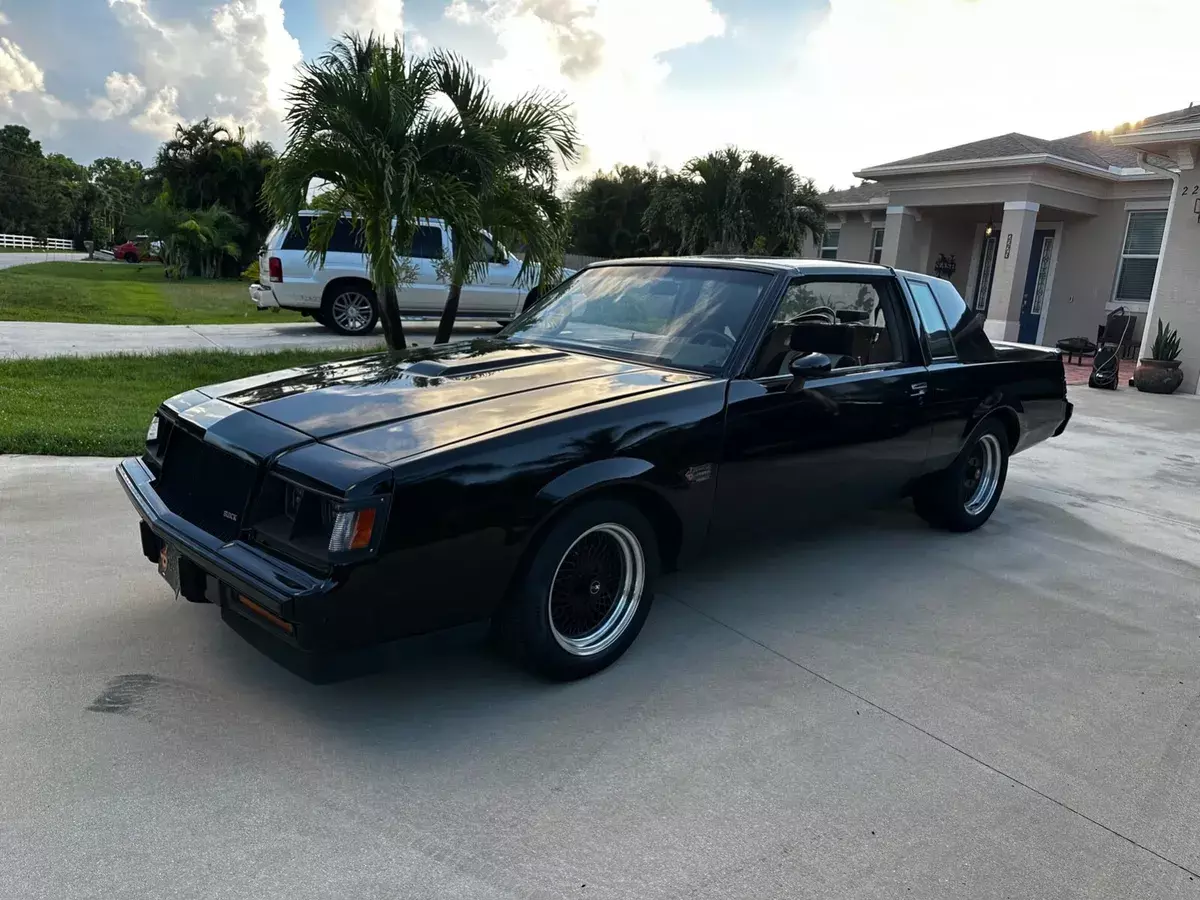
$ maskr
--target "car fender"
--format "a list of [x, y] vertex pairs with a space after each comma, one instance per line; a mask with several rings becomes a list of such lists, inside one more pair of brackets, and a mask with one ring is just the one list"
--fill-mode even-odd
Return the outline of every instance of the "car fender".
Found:
[[541, 510], [554, 507], [583, 493], [603, 486], [614, 485], [644, 477], [654, 469], [654, 465], [646, 460], [633, 457], [613, 457], [583, 464], [557, 476], [541, 489], [536, 496], [537, 504]]
[[1002, 392], [997, 391], [983, 400], [972, 413], [965, 425], [963, 433], [963, 447], [967, 446], [986, 420], [997, 417], [1004, 425], [1008, 435], [1010, 446], [1010, 451], [1014, 451], [1019, 444], [1023, 429], [1023, 418], [1024, 410], [1019, 400], [1005, 396]]

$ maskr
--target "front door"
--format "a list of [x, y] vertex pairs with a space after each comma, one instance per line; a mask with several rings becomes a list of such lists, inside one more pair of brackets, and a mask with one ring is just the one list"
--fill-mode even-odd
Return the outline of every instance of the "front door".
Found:
[[1023, 343], [1036, 343], [1048, 288], [1054, 249], [1055, 234], [1054, 230], [1037, 230], [1035, 232], [1022, 299], [1018, 340]]
[[[782, 532], [810, 533], [837, 519], [845, 510], [896, 496], [923, 469], [931, 430], [921, 414], [927, 370], [908, 345], [892, 279], [823, 277], [797, 280], [784, 297], [747, 376], [730, 382], [723, 456], [718, 471], [712, 534], [721, 540], [752, 538]], [[791, 358], [810, 352], [826, 354], [835, 367], [827, 373], [796, 385], [786, 371]]]

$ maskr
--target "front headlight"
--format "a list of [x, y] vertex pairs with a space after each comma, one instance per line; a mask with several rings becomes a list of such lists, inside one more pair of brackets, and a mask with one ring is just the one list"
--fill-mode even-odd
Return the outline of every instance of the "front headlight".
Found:
[[273, 474], [266, 478], [256, 502], [252, 520], [256, 541], [315, 560], [333, 563], [348, 562], [368, 556], [376, 550], [381, 539], [389, 498], [382, 496], [347, 501]]
[[147, 443], [151, 443], [157, 441], [158, 437], [160, 420], [158, 415], [156, 413], [152, 418], [149, 424], [146, 439]]

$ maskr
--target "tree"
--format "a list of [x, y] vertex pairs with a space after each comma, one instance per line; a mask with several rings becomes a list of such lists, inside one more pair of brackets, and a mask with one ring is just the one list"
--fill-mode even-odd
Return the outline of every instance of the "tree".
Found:
[[419, 215], [439, 215], [452, 223], [479, 222], [478, 203], [470, 173], [486, 169], [484, 158], [493, 152], [480, 132], [463, 128], [458, 116], [436, 105], [439, 72], [431, 59], [408, 54], [400, 41], [346, 34], [316, 61], [303, 64], [288, 96], [288, 144], [267, 178], [265, 195], [274, 214], [295, 225], [314, 181], [323, 181], [322, 203], [328, 214], [315, 217], [309, 233], [309, 254], [313, 263], [322, 266], [338, 215], [348, 214], [360, 234], [386, 340], [392, 349], [404, 349], [405, 341], [396, 299], [396, 288], [412, 278], [407, 262]]
[[435, 53], [430, 60], [437, 77], [437, 89], [452, 105], [459, 130], [455, 140], [448, 142], [438, 162], [468, 186], [478, 202], [458, 205], [449, 211], [431, 210], [445, 219], [452, 233], [453, 256], [444, 267], [450, 284], [435, 343], [444, 343], [450, 340], [464, 283], [484, 276], [488, 263], [481, 232], [487, 230], [496, 246], [503, 242], [523, 246], [523, 261], [513, 283], [528, 287], [536, 272], [538, 288], [557, 282], [561, 274], [563, 246], [567, 224], [565, 204], [556, 195], [557, 165], [578, 159], [578, 135], [564, 99], [535, 91], [503, 105], [492, 98], [487, 84], [465, 60], [451, 53]]
[[151, 201], [146, 173], [141, 163], [135, 160], [124, 161], [111, 157], [103, 157], [95, 160], [88, 168], [90, 181], [103, 190], [108, 203], [112, 242], [119, 243], [130, 238], [133, 218]]
[[38, 230], [45, 230], [41, 206], [41, 192], [44, 188], [43, 169], [44, 159], [40, 142], [31, 139], [29, 129], [19, 125], [5, 125], [0, 130], [0, 233], [31, 234]]
[[174, 136], [159, 148], [152, 176], [168, 188], [176, 204], [186, 210], [206, 210], [217, 204], [243, 223], [244, 235], [237, 258], [230, 259], [227, 268], [240, 270], [256, 255], [272, 224], [272, 218], [261, 203], [263, 186], [276, 154], [270, 144], [262, 141], [247, 143], [242, 128], [234, 132], [226, 126], [206, 118], [188, 126], [177, 124]]
[[662, 174], [655, 166], [617, 165], [612, 172], [600, 172], [577, 181], [568, 195], [571, 229], [569, 246], [576, 253], [605, 258], [635, 257], [673, 251], [678, 242], [678, 234], [663, 234], [662, 223], [653, 223], [649, 228], [644, 221], [654, 189]]
[[823, 232], [824, 207], [811, 180], [801, 180], [791, 167], [770, 156], [729, 147], [691, 160], [679, 174], [666, 173], [656, 184], [642, 226], [666, 227], [679, 235], [678, 253], [757, 253], [769, 255], [798, 255], [808, 234], [818, 235]]

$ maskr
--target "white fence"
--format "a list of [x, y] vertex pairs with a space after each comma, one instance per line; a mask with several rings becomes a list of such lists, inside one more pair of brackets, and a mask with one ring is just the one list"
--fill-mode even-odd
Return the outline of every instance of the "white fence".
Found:
[[591, 263], [601, 261], [604, 257], [589, 256], [580, 254], [573, 254], [567, 253], [564, 258], [564, 266], [570, 269], [577, 270]]
[[74, 245], [71, 240], [58, 238], [48, 238], [44, 243], [39, 239], [26, 235], [18, 235], [0, 234], [0, 247], [19, 248], [33, 251], [50, 250], [74, 250]]

